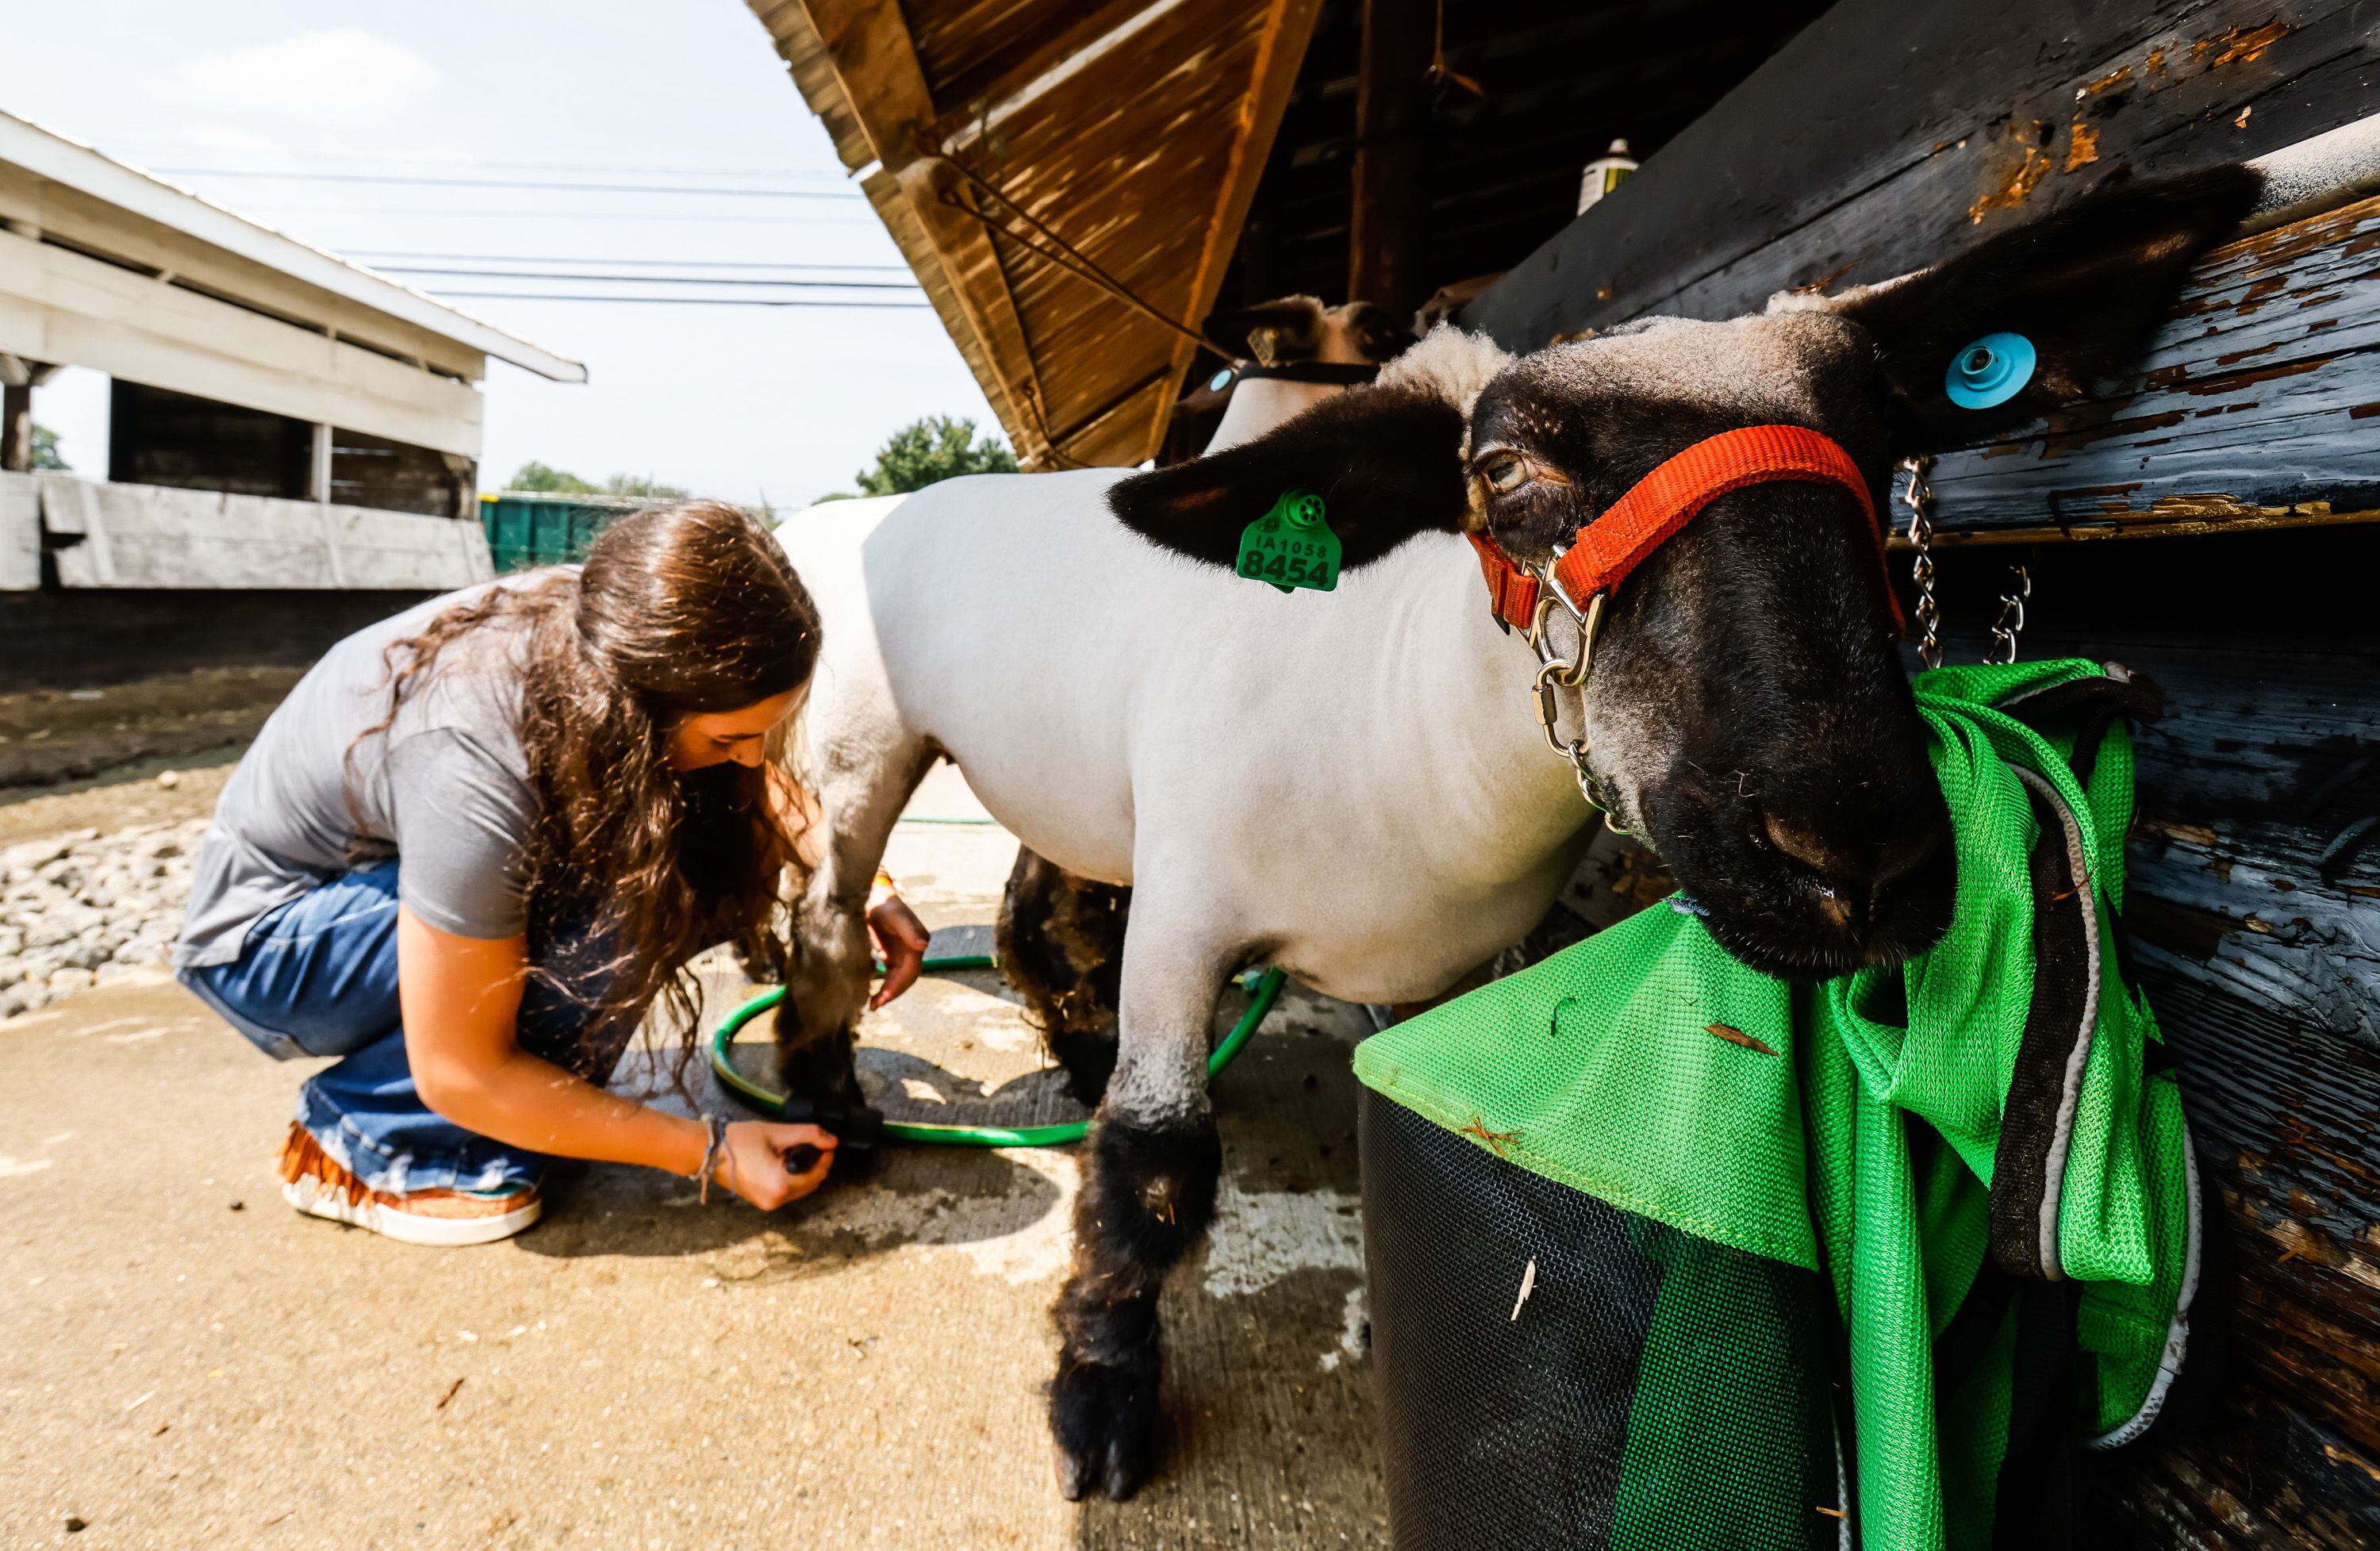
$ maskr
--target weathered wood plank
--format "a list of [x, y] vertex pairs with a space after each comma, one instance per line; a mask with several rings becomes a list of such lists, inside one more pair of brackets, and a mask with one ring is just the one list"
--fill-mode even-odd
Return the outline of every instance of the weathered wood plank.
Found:
[[[1978, 235], [2074, 200], [2127, 165], [2168, 172], [2264, 153], [2380, 106], [2380, 38], [2355, 7], [2325, 0], [2252, 5], [2219, 0], [2138, 8], [2031, 2], [2009, 8], [1904, 7], [1845, 0], [1650, 163], [1645, 171], [1471, 305], [1463, 321], [1518, 346], [1653, 312], [1718, 318], [1754, 309], [1780, 288], [1881, 280], [1949, 256]], [[2030, 438], [1948, 453], [1937, 471], [1937, 524], [1946, 543], [2316, 524], [2380, 518], [2380, 444], [2361, 421], [2380, 413], [2379, 301], [2379, 216], [2368, 200], [2350, 219], [2322, 218], [2240, 245], [2205, 264], [2139, 382], [2117, 396], [2061, 411]], [[1885, 74], [1880, 101], [1828, 95], [1841, 70], [1841, 44], [1861, 59], [1902, 54], [1912, 63]]]
[[2119, 1464], [2111, 1471], [2115, 1510], [2128, 1529], [2115, 1544], [2131, 1548], [2191, 1547], [2192, 1551], [2267, 1551], [2276, 1546], [2318, 1547], [2325, 1551], [2361, 1551], [2380, 1537], [2380, 1525], [2356, 1480], [2372, 1469], [2331, 1434], [2305, 1420], [2264, 1385], [2245, 1378], [2233, 1386], [2226, 1406], [2237, 1419], [2237, 1450], [2216, 1454], [2193, 1445]]
[[[1969, 115], [1948, 141], [1907, 142], [1910, 164], [1882, 182], [1836, 184], [1840, 199], [1814, 219], [1637, 310], [1725, 317], [1756, 308], [1777, 291], [1832, 277], [1843, 284], [1868, 284], [1933, 263], [1985, 235], [2072, 203], [2126, 167], [2167, 174], [2253, 157], [2362, 115], [2372, 104], [2365, 84], [2380, 56], [2354, 6], [2327, 0], [2277, 5], [2216, 0], [2215, 4], [2079, 7], [2145, 29], [2105, 54], [2078, 59], [2064, 72], [1998, 84], [1961, 78], [1949, 89], [1979, 89]], [[2268, 104], [2289, 101], [2301, 130], [2290, 134]], [[1998, 12], [1974, 12], [1974, 24], [2005, 29], [2010, 21]]]
[[2380, 41], [2348, 0], [2183, 0], [2153, 8], [2070, 0], [2016, 0], [1996, 6], [1906, 6], [1895, 0], [1844, 0], [1791, 42], [1602, 204], [1543, 246], [1464, 310], [1463, 320], [1516, 349], [1652, 312], [1727, 317], [1757, 308], [1772, 292], [1840, 273], [1852, 283], [1884, 279], [1949, 256], [1978, 235], [2069, 203], [2133, 160], [2167, 172], [2262, 154], [2370, 111]]
[[385, 313], [68, 187], [37, 177], [25, 169], [0, 163], [0, 214], [29, 222], [51, 237], [96, 253], [175, 274], [179, 280], [270, 312], [294, 317], [468, 382], [484, 378], [486, 355], [433, 330]]
[[335, 423], [408, 443], [476, 458], [480, 448], [483, 404], [480, 393], [466, 383], [316, 332], [49, 244], [0, 231], [0, 350], [31, 358], [85, 366], [134, 381], [310, 421]]
[[2150, 651], [2127, 659], [2166, 686], [2170, 714], [2138, 736], [2141, 809], [2135, 830], [2132, 912], [2145, 965], [2286, 1012], [2287, 1018], [2380, 1049], [2380, 846], [2357, 847], [2358, 831], [2380, 808], [2380, 700], [2373, 696], [2369, 657], [2294, 655], [2254, 661], [2234, 653]]
[[33, 590], [40, 586], [40, 546], [41, 539], [39, 489], [36, 478], [29, 474], [0, 472], [0, 592]]
[[2107, 545], [2046, 544], [1945, 556], [1940, 568], [1950, 660], [1974, 660], [2007, 558], [2029, 564], [2035, 585], [2026, 658], [2073, 655], [2122, 661], [2164, 687], [2168, 710], [2136, 737], [2139, 806], [2129, 852], [2128, 952], [2182, 1082], [2203, 1169], [2221, 1195], [2233, 1297], [2230, 1374], [2209, 1429], [2153, 1457], [2119, 1465], [2108, 1492], [2129, 1525], [2115, 1543], [2156, 1547], [2362, 1546], [2380, 1543], [2380, 852], [2333, 843], [2380, 809], [2380, 641], [2369, 628], [2366, 578], [2380, 563], [2380, 526]]
[[[1224, 279], [1228, 259], [1245, 223], [1322, 8], [1321, 0], [1278, 0], [1270, 6], [1238, 118], [1238, 129], [1193, 277], [1184, 320], [1203, 320], [1214, 306]], [[1196, 360], [1200, 345], [1182, 338], [1174, 343], [1169, 377], [1161, 393], [1153, 394], [1138, 447], [1144, 456], [1160, 442], [1181, 383]]]
[[1435, 11], [1418, 0], [1363, 0], [1354, 147], [1348, 271], [1345, 296], [1370, 300], [1402, 318], [1427, 297], [1421, 283], [1428, 212], [1427, 84]]
[[45, 541], [60, 585], [68, 588], [311, 588], [443, 591], [493, 576], [485, 534], [476, 521], [255, 496], [91, 481], [55, 474], [39, 476]]
[[749, 0], [813, 111], [824, 120], [848, 169], [880, 164], [861, 186], [965, 356], [1019, 456], [1029, 467], [1049, 455], [1050, 447], [1026, 334], [997, 256], [983, 228], [940, 200], [941, 185], [917, 163], [917, 134], [935, 118], [934, 105], [897, 7], [853, 6], [824, 0]]
[[1152, 0], [1097, 0], [1093, 5], [1070, 7], [1048, 18], [1043, 26], [988, 57], [975, 59], [945, 79], [936, 79], [929, 67], [928, 83], [941, 115], [928, 133], [938, 143], [947, 142], [1073, 54], [1101, 38], [1148, 6]]
[[2179, 1065], [2204, 1169], [2216, 1184], [2226, 1213], [2234, 1307], [2228, 1324], [2231, 1377], [2213, 1428], [2129, 1471], [2129, 1506], [2151, 1545], [2369, 1546], [2380, 1533], [2380, 1321], [2374, 1318], [2372, 1215], [2380, 1190], [2366, 1141], [2380, 1115], [2380, 1060], [2352, 1043], [2291, 1026], [2267, 1011], [2144, 967], [2143, 980]]
[[1937, 527], [1959, 539], [2002, 539], [2048, 527], [2069, 537], [2099, 537], [2160, 527], [2380, 519], [2380, 438], [2370, 422], [2380, 414], [2380, 200], [2369, 200], [2225, 247], [2202, 261], [2133, 378], [2110, 397], [2061, 409], [2021, 437], [1943, 454], [1934, 473]]

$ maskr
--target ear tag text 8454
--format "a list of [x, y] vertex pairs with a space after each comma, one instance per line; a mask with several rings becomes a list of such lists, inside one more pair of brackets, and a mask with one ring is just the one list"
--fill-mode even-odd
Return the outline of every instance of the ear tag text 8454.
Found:
[[1333, 591], [1341, 567], [1342, 545], [1325, 521], [1325, 506], [1321, 496], [1293, 488], [1283, 492], [1272, 508], [1244, 529], [1234, 571], [1242, 578], [1267, 582], [1286, 593], [1297, 588]]

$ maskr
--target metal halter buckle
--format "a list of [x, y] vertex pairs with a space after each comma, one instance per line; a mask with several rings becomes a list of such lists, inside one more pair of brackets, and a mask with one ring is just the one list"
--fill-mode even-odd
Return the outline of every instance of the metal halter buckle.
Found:
[[[1527, 638], [1540, 663], [1532, 680], [1533, 714], [1550, 750], [1570, 763], [1583, 797], [1599, 811], [1602, 806], [1593, 792], [1585, 738], [1562, 738], [1557, 730], [1560, 709], [1556, 688], [1583, 689], [1592, 670], [1594, 648], [1604, 612], [1605, 595], [1599, 592], [1591, 597], [1584, 610], [1572, 604], [1548, 565], [1534, 567], [1538, 582], [1538, 598]], [[1577, 634], [1576, 660], [1560, 657], [1548, 637], [1547, 624], [1558, 604], [1570, 617]]]
[[[1551, 565], [1533, 567], [1539, 582], [1537, 601], [1528, 634], [1529, 643], [1540, 661], [1540, 693], [1545, 677], [1551, 672], [1562, 687], [1578, 688], [1585, 685], [1591, 671], [1594, 647], [1603, 613], [1605, 596], [1601, 591], [1592, 596], [1584, 610], [1572, 604], [1553, 574]], [[1578, 636], [1578, 655], [1575, 662], [1557, 657], [1545, 628], [1553, 609], [1558, 604], [1569, 616]]]

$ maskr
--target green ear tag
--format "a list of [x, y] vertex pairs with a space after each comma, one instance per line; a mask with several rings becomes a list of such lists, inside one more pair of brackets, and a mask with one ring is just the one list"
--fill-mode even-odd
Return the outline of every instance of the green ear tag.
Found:
[[1270, 510], [1244, 529], [1234, 572], [1242, 578], [1267, 582], [1286, 593], [1297, 588], [1334, 590], [1341, 564], [1342, 545], [1326, 523], [1324, 502], [1319, 495], [1293, 488], [1283, 492]]

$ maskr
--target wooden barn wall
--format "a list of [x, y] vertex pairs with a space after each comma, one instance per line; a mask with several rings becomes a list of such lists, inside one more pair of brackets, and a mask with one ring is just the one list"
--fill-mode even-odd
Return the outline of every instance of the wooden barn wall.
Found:
[[2366, 199], [2222, 248], [2202, 260], [2131, 378], [2099, 398], [2065, 405], [2020, 437], [1944, 450], [1932, 476], [1940, 519], [1961, 542], [1998, 542], [2046, 527], [2074, 538], [2371, 520], [2380, 514], [2380, 440], [2371, 423], [2380, 406], [2380, 199]]
[[2369, 1546], [2380, 1544], [2380, 844], [2367, 845], [2380, 805], [2380, 636], [2371, 626], [2368, 579], [2380, 565], [2380, 526], [1966, 550], [1940, 559], [1949, 659], [1976, 660], [2010, 563], [2026, 563], [2035, 588], [2024, 654], [2119, 660], [2159, 683], [2168, 714], [2138, 732], [2139, 813], [2129, 851], [2128, 946], [2183, 1083], [2200, 1156], [2227, 1208], [2230, 1315], [2205, 1328], [2228, 1343], [2228, 1375], [2213, 1427], [2172, 1448], [2110, 1467], [2117, 1544], [2160, 1547]]
[[1814, 284], [1867, 284], [1920, 267], [1984, 235], [2070, 202], [2126, 167], [2176, 171], [2264, 154], [2380, 108], [2373, 70], [2380, 44], [2369, 8], [2346, 0], [2167, 0], [2157, 5], [2020, 0], [1985, 6], [1844, 0], [1802, 32], [1597, 208], [1538, 248], [1463, 312], [1463, 321], [1514, 347], [1649, 313], [1722, 318], [1758, 309], [1775, 291]]
[[[1573, 213], [1583, 165], [1621, 136], [1642, 156], [1668, 142], [1825, 7], [1818, 0], [1648, 0], [1624, 6], [1584, 6], [1562, 0], [1473, 0], [1443, 7], [1447, 68], [1480, 88], [1476, 95], [1452, 85], [1433, 92], [1418, 130], [1417, 164], [1428, 203], [1418, 265], [1424, 295], [1440, 285], [1498, 272], [1564, 227]], [[1303, 291], [1334, 302], [1347, 298], [1362, 17], [1359, 0], [1334, 0], [1323, 8], [1222, 293], [1236, 307]], [[1426, 42], [1435, 17], [1419, 18]]]
[[[2231, 1375], [2209, 1427], [2153, 1457], [2104, 1462], [2090, 1498], [2117, 1523], [2083, 1544], [2208, 1547], [2380, 1545], [2380, 638], [2369, 597], [2379, 565], [2380, 416], [2379, 203], [2365, 203], [2211, 255], [2133, 384], [1998, 446], [1954, 451], [1940, 466], [1943, 593], [1952, 660], [1976, 657], [2011, 561], [2028, 564], [2034, 588], [2025, 653], [2118, 660], [2160, 682], [2170, 709], [2140, 736], [2141, 807], [2131, 850], [2131, 949], [2188, 1091], [2199, 1150], [2226, 1207]], [[1464, 314], [1514, 348], [1647, 313], [1731, 316], [1783, 287], [1876, 281], [1947, 256], [1972, 239], [2076, 199], [2121, 168], [2168, 172], [2263, 154], [2380, 109], [2374, 80], [2380, 16], [2330, 0], [1966, 6], [1844, 0], [1671, 143], [1603, 206], [1545, 245]], [[1628, 899], [1658, 885], [1633, 858], [1603, 845], [1610, 892]]]

